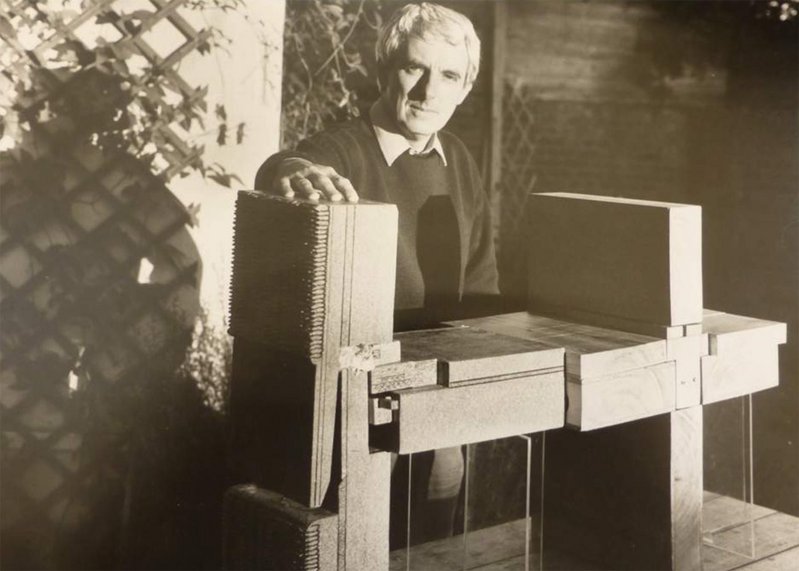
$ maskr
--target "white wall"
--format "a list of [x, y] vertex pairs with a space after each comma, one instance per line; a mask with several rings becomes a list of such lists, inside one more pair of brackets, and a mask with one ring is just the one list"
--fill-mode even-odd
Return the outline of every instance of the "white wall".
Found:
[[[200, 251], [204, 266], [201, 294], [203, 304], [210, 313], [212, 325], [223, 326], [227, 310], [233, 231], [233, 214], [236, 190], [251, 187], [257, 169], [266, 157], [278, 149], [281, 99], [283, 26], [286, 0], [246, 0], [245, 7], [234, 13], [220, 11], [184, 14], [198, 29], [212, 25], [221, 29], [232, 42], [226, 50], [214, 50], [212, 54], [203, 56], [196, 54], [181, 63], [180, 74], [192, 85], [208, 85], [208, 117], [205, 127], [210, 131], [195, 141], [205, 146], [205, 163], [219, 162], [242, 179], [243, 185], [234, 182], [233, 189], [227, 189], [194, 173], [185, 179], [175, 178], [168, 185], [183, 203], [199, 205], [198, 224], [190, 230]], [[226, 107], [230, 129], [227, 146], [216, 145], [217, 125], [213, 110], [219, 102]], [[235, 144], [235, 127], [241, 122], [245, 122], [245, 138], [241, 145]]]

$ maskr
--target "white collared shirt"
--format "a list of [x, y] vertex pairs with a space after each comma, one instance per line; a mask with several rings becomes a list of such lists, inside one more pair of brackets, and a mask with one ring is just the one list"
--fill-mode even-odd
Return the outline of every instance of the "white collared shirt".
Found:
[[415, 151], [406, 138], [400, 134], [389, 131], [379, 126], [379, 112], [377, 108], [379, 101], [374, 104], [370, 110], [370, 117], [372, 120], [372, 124], [379, 146], [388, 166], [391, 166], [404, 152], [408, 151], [410, 155], [423, 155], [434, 151], [438, 153], [444, 165], [447, 166], [447, 162], [440, 139], [437, 133], [433, 134], [424, 149], [420, 151]]

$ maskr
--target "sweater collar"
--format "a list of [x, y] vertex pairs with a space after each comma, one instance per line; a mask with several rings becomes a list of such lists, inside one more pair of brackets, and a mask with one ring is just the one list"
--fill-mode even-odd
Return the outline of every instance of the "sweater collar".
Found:
[[439, 137], [437, 133], [433, 134], [425, 147], [422, 151], [415, 151], [411, 146], [405, 137], [398, 133], [392, 132], [380, 126], [386, 124], [383, 111], [379, 108], [379, 100], [372, 105], [369, 112], [371, 123], [381, 151], [388, 166], [391, 166], [401, 155], [407, 151], [412, 155], [424, 155], [435, 151], [439, 155], [444, 165], [447, 166], [447, 160]]

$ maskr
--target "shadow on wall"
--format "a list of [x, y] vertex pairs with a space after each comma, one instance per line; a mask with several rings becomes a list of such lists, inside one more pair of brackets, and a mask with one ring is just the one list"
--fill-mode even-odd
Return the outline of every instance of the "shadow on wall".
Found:
[[68, 120], [34, 124], [28, 136], [0, 157], [3, 195], [0, 282], [3, 288], [2, 451], [1, 523], [3, 568], [198, 568], [216, 565], [223, 478], [222, 418], [206, 407], [193, 377], [176, 373], [189, 346], [199, 307], [200, 259], [187, 230], [188, 214], [163, 183], [136, 159], [83, 145]]

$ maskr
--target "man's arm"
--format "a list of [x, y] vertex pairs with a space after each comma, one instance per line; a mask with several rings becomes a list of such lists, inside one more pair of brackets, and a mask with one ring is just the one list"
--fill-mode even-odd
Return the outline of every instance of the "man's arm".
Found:
[[357, 202], [358, 196], [350, 180], [339, 174], [342, 162], [311, 139], [299, 143], [297, 151], [283, 151], [269, 157], [258, 170], [255, 180], [255, 188], [289, 197], [297, 195], [312, 200], [323, 198], [330, 201], [340, 201], [344, 199], [350, 202]]

